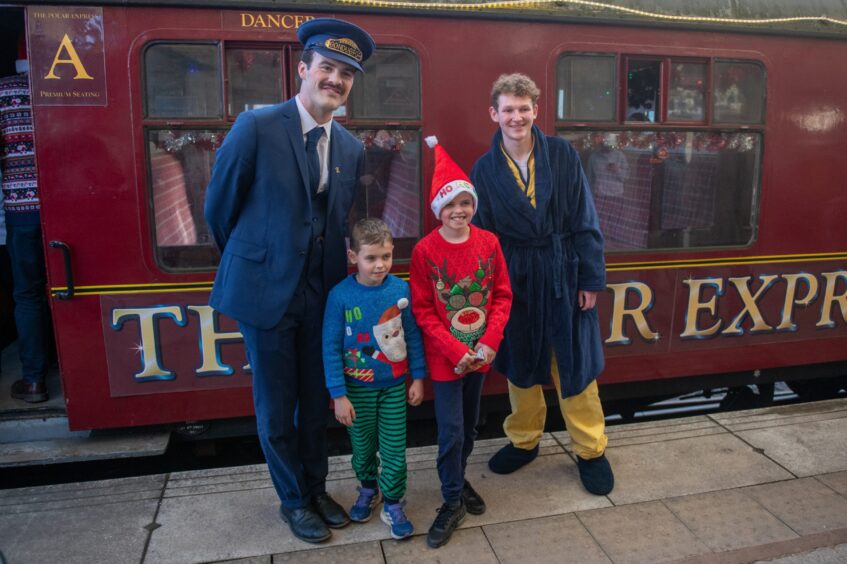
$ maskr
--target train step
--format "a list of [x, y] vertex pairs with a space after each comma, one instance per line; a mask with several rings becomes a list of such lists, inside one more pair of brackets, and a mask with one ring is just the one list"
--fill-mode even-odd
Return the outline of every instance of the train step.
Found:
[[0, 467], [12, 467], [68, 463], [107, 459], [114, 459], [161, 455], [166, 451], [170, 437], [170, 431], [152, 431], [116, 434], [93, 434], [88, 431], [68, 431], [67, 417], [47, 417], [37, 421], [32, 419], [0, 421]]

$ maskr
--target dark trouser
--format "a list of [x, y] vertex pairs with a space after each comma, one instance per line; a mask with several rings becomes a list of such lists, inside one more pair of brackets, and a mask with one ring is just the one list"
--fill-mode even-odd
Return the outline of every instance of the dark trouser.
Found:
[[476, 426], [478, 421], [481, 392], [485, 374], [479, 373], [469, 373], [462, 378], [451, 381], [433, 381], [435, 408], [438, 432], [438, 447], [437, 468], [441, 484], [442, 497], [447, 504], [459, 503], [465, 479], [465, 469], [477, 435]]
[[288, 509], [306, 506], [312, 496], [325, 492], [325, 482], [328, 470], [326, 436], [329, 396], [325, 383], [322, 363], [321, 332], [324, 303], [323, 295], [312, 290], [307, 284], [301, 283], [279, 325], [272, 330], [261, 330], [245, 324], [240, 324], [253, 374], [254, 403], [259, 437], [273, 483], [282, 502]]
[[23, 379], [30, 383], [44, 382], [48, 365], [48, 353], [50, 325], [48, 309], [44, 253], [40, 225], [7, 225], [7, 247], [10, 257], [14, 287], [15, 317], [19, 342], [19, 350]]
[[17, 336], [14, 319], [13, 282], [11, 267], [11, 262], [5, 242], [0, 248], [0, 351], [16, 340]]

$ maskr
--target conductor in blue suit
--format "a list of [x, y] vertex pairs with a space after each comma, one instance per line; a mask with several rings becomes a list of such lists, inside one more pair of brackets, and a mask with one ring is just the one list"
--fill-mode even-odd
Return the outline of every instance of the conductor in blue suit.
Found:
[[239, 322], [253, 374], [253, 391], [258, 433], [275, 488], [281, 500], [280, 513], [295, 536], [310, 543], [330, 539], [330, 528], [341, 528], [350, 522], [345, 510], [326, 493], [327, 459], [326, 428], [329, 400], [322, 369], [321, 326], [326, 293], [347, 275], [345, 236], [348, 215], [362, 170], [364, 151], [362, 143], [332, 119], [333, 112], [346, 102], [356, 74], [376, 47], [368, 33], [354, 25], [340, 20], [323, 18], [304, 23], [297, 31], [304, 50], [297, 70], [302, 83], [298, 94], [286, 103], [241, 113], [218, 151], [206, 198], [205, 216], [222, 255], [209, 305]]

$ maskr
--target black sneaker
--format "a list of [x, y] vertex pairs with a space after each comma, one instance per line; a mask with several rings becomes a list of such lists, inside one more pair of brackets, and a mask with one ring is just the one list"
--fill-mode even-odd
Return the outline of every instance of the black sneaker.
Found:
[[486, 510], [486, 504], [479, 494], [473, 488], [469, 482], [465, 480], [462, 492], [462, 499], [466, 508], [467, 513], [475, 515], [482, 515]]
[[455, 529], [462, 523], [466, 514], [465, 504], [461, 501], [457, 504], [452, 506], [445, 503], [437, 510], [438, 514], [430, 528], [427, 535], [427, 543], [429, 547], [434, 548], [440, 547], [447, 543]]

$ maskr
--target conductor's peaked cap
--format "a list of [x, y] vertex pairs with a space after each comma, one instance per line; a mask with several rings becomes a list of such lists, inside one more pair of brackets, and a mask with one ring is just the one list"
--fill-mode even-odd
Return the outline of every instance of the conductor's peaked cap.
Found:
[[370, 57], [375, 48], [375, 43], [369, 34], [358, 26], [342, 20], [331, 18], [316, 18], [303, 23], [297, 30], [297, 35], [305, 50], [314, 50], [324, 56], [350, 65], [363, 73], [362, 63]]

